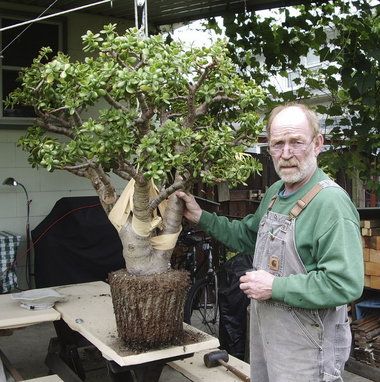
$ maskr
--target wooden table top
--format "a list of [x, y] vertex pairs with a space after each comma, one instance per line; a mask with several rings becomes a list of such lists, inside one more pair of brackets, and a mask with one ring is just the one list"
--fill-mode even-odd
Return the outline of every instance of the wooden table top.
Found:
[[10, 294], [0, 294], [0, 330], [5, 329], [12, 329], [39, 323], [58, 320], [60, 319], [60, 313], [53, 308], [46, 309], [40, 310], [32, 310], [26, 309], [21, 307], [18, 301], [12, 299]]
[[186, 331], [200, 333], [201, 340], [196, 343], [185, 344], [141, 353], [134, 352], [124, 346], [122, 341], [118, 336], [109, 285], [103, 282], [94, 282], [65, 286], [54, 288], [60, 293], [66, 296], [66, 301], [62, 302], [56, 303], [55, 308], [61, 315], [62, 319], [74, 330], [80, 333], [99, 349], [107, 360], [112, 360], [121, 366], [127, 366], [140, 364], [188, 354], [207, 349], [214, 348], [219, 346], [219, 340], [188, 325], [184, 324]]

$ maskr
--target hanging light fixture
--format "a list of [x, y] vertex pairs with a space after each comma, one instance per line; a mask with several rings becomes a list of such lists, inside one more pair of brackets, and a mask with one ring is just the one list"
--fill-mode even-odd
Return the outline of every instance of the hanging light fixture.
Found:
[[26, 255], [26, 281], [29, 288], [31, 287], [31, 275], [32, 277], [31, 268], [31, 258], [30, 254], [31, 248], [30, 225], [30, 205], [32, 201], [29, 197], [28, 193], [24, 185], [11, 177], [9, 177], [4, 180], [2, 184], [15, 187], [20, 186], [24, 190], [26, 198], [27, 213], [26, 228], [26, 242], [27, 246]]

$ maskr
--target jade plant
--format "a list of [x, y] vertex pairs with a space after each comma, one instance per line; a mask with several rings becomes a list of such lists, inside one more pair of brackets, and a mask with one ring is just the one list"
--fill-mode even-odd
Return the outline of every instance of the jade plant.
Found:
[[[224, 42], [220, 41], [209, 47], [185, 49], [179, 42], [167, 43], [162, 35], [144, 37], [135, 29], [129, 29], [123, 34], [117, 33], [117, 25], [107, 25], [99, 33], [87, 32], [82, 38], [86, 57], [81, 61], [72, 61], [69, 56], [61, 52], [51, 59], [49, 48], [43, 48], [30, 67], [23, 69], [20, 75], [21, 86], [12, 93], [7, 101], [8, 108], [17, 105], [33, 105], [36, 115], [35, 122], [20, 140], [19, 145], [30, 154], [28, 159], [33, 167], [42, 166], [49, 171], [64, 170], [89, 179], [97, 193], [104, 209], [120, 233], [127, 274], [138, 276], [170, 273], [170, 260], [181, 225], [183, 204], [175, 195], [176, 190], [190, 191], [195, 182], [211, 185], [225, 181], [231, 186], [244, 182], [249, 175], [260, 170], [260, 163], [244, 151], [255, 142], [262, 128], [261, 116], [266, 94], [253, 81], [247, 82], [237, 73]], [[114, 173], [129, 182], [129, 187], [119, 198], [109, 173]]]

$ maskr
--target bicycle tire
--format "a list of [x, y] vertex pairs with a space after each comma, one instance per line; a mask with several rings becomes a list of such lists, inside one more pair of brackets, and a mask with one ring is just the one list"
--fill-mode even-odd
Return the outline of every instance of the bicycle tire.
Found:
[[184, 322], [206, 333], [216, 337], [219, 337], [219, 316], [217, 278], [216, 273], [210, 277], [209, 275], [202, 279], [198, 280], [193, 284], [188, 293], [185, 304], [184, 313]]

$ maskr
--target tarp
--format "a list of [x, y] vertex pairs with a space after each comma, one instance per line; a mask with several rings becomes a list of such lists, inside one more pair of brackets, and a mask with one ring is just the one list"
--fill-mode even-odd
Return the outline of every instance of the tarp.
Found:
[[125, 264], [122, 254], [122, 245], [116, 230], [110, 222], [99, 202], [99, 197], [65, 197], [58, 200], [46, 218], [31, 232], [34, 245], [35, 263], [35, 280], [37, 288], [93, 281], [106, 281], [109, 272], [124, 268]]
[[224, 265], [226, 276], [220, 286], [219, 293], [220, 325], [219, 323], [219, 339], [221, 348], [227, 350], [228, 353], [238, 358], [243, 360], [245, 355], [245, 349], [247, 329], [247, 309], [250, 299], [239, 289], [239, 279], [247, 271], [252, 269], [252, 256], [243, 254], [239, 254], [227, 261]]

